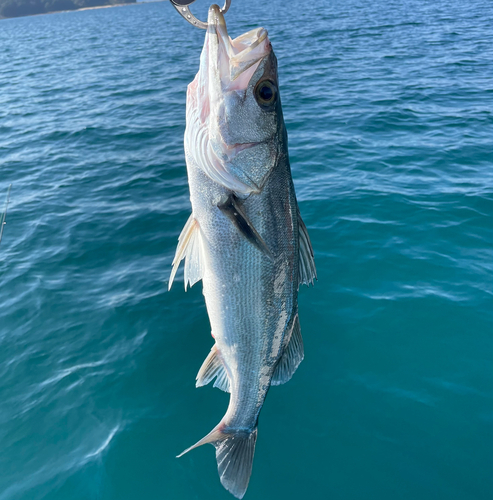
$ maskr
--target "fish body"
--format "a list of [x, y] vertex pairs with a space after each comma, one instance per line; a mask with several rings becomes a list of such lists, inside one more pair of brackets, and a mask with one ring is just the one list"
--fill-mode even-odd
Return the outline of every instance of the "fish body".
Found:
[[170, 288], [180, 261], [185, 258], [185, 288], [201, 279], [215, 344], [197, 376], [197, 386], [205, 385], [215, 379], [215, 386], [231, 393], [229, 406], [222, 420], [211, 433], [185, 452], [206, 443], [215, 445], [221, 483], [238, 498], [242, 498], [249, 483], [257, 433], [258, 416], [270, 387], [289, 381], [304, 356], [298, 316], [297, 296], [300, 283], [312, 283], [316, 276], [310, 240], [300, 216], [290, 169], [287, 140], [278, 87], [277, 62], [265, 30], [257, 29], [234, 40], [229, 38], [223, 16], [216, 5], [209, 10], [209, 27], [201, 58], [200, 70], [188, 90], [185, 147], [192, 208], [192, 214], [180, 236], [170, 283]]

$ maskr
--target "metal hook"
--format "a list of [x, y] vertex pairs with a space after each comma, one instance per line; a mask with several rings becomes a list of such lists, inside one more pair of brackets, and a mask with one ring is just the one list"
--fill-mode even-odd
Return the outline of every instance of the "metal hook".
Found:
[[[204, 29], [208, 28], [207, 22], [203, 22], [196, 18], [191, 12], [188, 6], [195, 2], [195, 0], [170, 0], [170, 2], [175, 8], [183, 18], [191, 24], [199, 28]], [[225, 0], [225, 3], [221, 11], [224, 15], [228, 11], [231, 5], [231, 0]]]

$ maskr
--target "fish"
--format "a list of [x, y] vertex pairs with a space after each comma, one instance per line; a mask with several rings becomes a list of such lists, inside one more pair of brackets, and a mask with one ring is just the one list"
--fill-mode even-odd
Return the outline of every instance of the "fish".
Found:
[[197, 75], [187, 89], [186, 128], [184, 142], [192, 213], [179, 237], [169, 282], [169, 290], [183, 259], [185, 290], [201, 280], [214, 344], [197, 375], [196, 386], [201, 387], [214, 381], [213, 386], [230, 393], [229, 406], [220, 423], [207, 435], [179, 456], [209, 442], [215, 447], [219, 475], [222, 485], [237, 498], [243, 499], [251, 477], [259, 414], [270, 387], [288, 382], [305, 356], [298, 312], [298, 291], [300, 284], [313, 284], [317, 278], [313, 249], [299, 210], [290, 168], [287, 134], [280, 98], [277, 60], [266, 30], [259, 27], [234, 39], [229, 37], [225, 19], [218, 5], [209, 8], [208, 26]]

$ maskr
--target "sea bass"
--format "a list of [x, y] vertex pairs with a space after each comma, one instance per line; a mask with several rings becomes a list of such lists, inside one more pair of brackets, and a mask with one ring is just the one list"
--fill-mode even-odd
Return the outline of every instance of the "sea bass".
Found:
[[215, 344], [197, 375], [197, 388], [215, 380], [214, 386], [231, 393], [229, 406], [221, 422], [205, 437], [180, 455], [206, 443], [215, 445], [219, 476], [224, 487], [239, 499], [244, 497], [250, 478], [257, 434], [258, 417], [269, 388], [289, 381], [304, 357], [297, 302], [299, 284], [312, 284], [316, 276], [313, 252], [307, 230], [300, 216], [290, 169], [286, 133], [278, 86], [277, 62], [265, 29], [258, 28], [232, 40], [228, 35], [224, 18], [218, 6], [214, 4], [209, 11], [207, 32], [198, 74], [188, 88], [185, 149], [192, 207], [192, 213], [180, 236], [169, 284], [170, 289], [181, 260], [185, 259], [185, 289], [201, 279]]

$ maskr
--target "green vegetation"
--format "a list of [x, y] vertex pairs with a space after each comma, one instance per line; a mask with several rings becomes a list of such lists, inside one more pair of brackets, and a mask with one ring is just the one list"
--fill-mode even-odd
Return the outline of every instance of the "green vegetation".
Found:
[[51, 12], [70, 10], [75, 10], [83, 8], [111, 5], [126, 3], [135, 3], [137, 0], [0, 0], [0, 17], [15, 17], [39, 14]]

